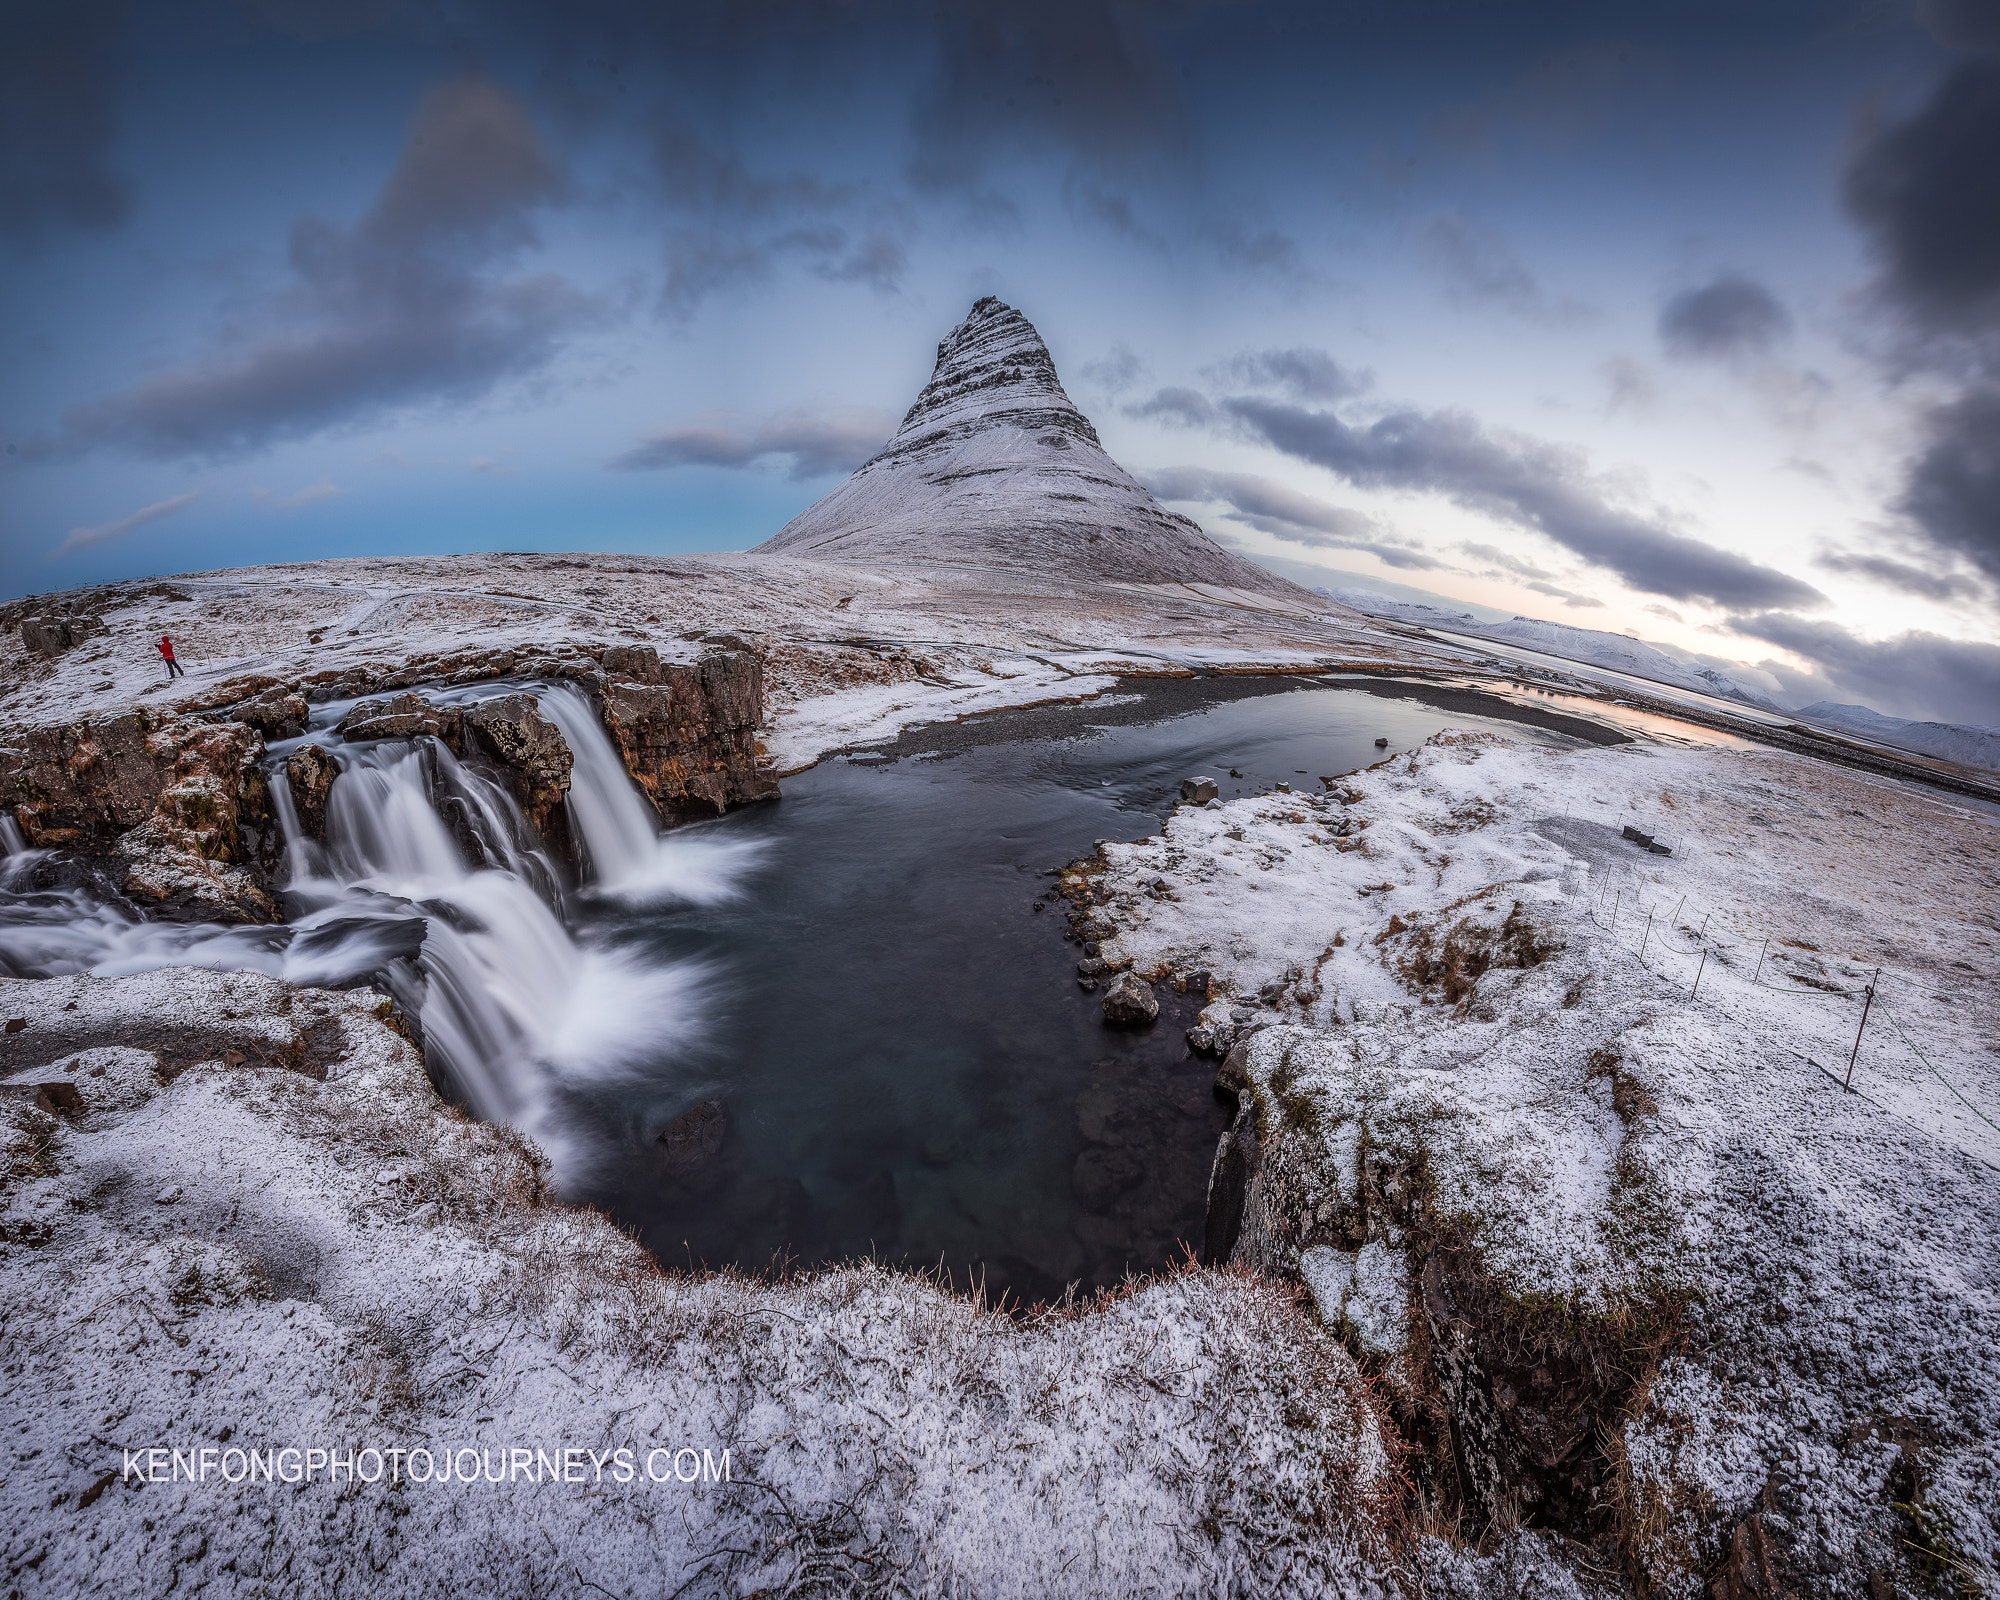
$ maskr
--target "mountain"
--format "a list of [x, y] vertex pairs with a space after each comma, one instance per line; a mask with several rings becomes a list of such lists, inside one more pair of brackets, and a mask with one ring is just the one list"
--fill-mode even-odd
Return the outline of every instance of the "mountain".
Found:
[[1860, 705], [1818, 702], [1795, 713], [1801, 721], [1815, 722], [1892, 746], [1986, 770], [2000, 772], [2000, 729], [1924, 721], [1913, 721], [1887, 716]]
[[1354, 609], [1454, 632], [1484, 637], [1588, 665], [1594, 665], [1693, 692], [1733, 701], [1767, 711], [1786, 714], [1785, 708], [1764, 695], [1711, 668], [1691, 665], [1628, 636], [1519, 616], [1503, 622], [1480, 621], [1470, 615], [1394, 599], [1365, 590], [1340, 588], [1316, 591]]
[[988, 296], [940, 343], [933, 373], [889, 443], [845, 482], [754, 551], [880, 565], [910, 561], [1027, 569], [1039, 575], [1151, 583], [1200, 583], [1255, 591], [1310, 603], [1306, 591], [1214, 543], [1191, 519], [1168, 512], [1106, 453], [1093, 426], [1066, 395], [1045, 344], [1025, 316]]

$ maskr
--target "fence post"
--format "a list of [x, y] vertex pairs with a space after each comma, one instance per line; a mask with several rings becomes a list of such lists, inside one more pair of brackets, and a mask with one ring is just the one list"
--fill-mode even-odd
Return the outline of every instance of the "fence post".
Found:
[[1767, 936], [1760, 951], [1760, 959], [1753, 977], [1753, 984], [1756, 983], [1761, 974], [1761, 967], [1768, 952], [1769, 937]]
[[1622, 899], [1622, 888], [1614, 900], [1613, 913], [1609, 931], [1615, 932], [1617, 916]]
[[1653, 918], [1653, 913], [1649, 911], [1645, 932], [1642, 936], [1642, 943], [1639, 955], [1642, 961], [1650, 934], [1650, 929]]
[[1705, 970], [1706, 950], [1702, 951], [1701, 961], [1698, 967], [1697, 975], [1691, 990], [1691, 1000], [1697, 995], [1702, 974]]
[[1850, 1059], [1844, 1087], [1851, 1087], [1851, 1079], [1863, 1032], [1872, 1002], [1874, 992], [1881, 970], [1878, 965], [1865, 992], [1864, 1007]]
[[1684, 908], [1686, 896], [1684, 893], [1680, 901], [1677, 905], [1676, 910], [1670, 922], [1670, 927], [1677, 925], [1681, 910]]

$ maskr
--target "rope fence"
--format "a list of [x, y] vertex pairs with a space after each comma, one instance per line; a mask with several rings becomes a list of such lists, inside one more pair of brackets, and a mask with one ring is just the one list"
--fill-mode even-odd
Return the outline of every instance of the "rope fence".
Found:
[[[1861, 999], [1863, 1004], [1845, 1077], [1806, 1057], [1801, 1057], [1849, 1090], [1869, 1022], [1877, 1017], [1887, 1021], [1899, 1039], [1926, 1071], [1980, 1122], [2000, 1133], [1998, 1123], [1944, 1075], [1911, 1037], [1897, 1011], [1906, 1001], [1891, 1002], [1880, 990], [1888, 982], [1952, 1004], [1962, 996], [1879, 966], [1865, 982], [1848, 987], [1817, 976], [1796, 978], [1790, 985], [1763, 978], [1774, 948], [1803, 950], [1823, 956], [1819, 947], [1773, 933], [1760, 936], [1744, 931], [1729, 908], [1694, 906], [1703, 919], [1697, 928], [1681, 920], [1691, 898], [1683, 892], [1661, 926], [1665, 896], [1651, 906], [1642, 905], [1639, 884], [1612, 889], [1620, 865], [1612, 862], [1592, 896], [1588, 877], [1580, 916], [1622, 943], [1636, 931], [1635, 952], [1643, 965], [1654, 948], [1696, 963], [1687, 997], [1698, 998], [1711, 956], [1727, 968], [1731, 954], [1758, 945], [1759, 955], [1751, 976], [1736, 979], [1751, 987], [1797, 999]], [[1708, 933], [1712, 922], [1734, 934], [1733, 940]], [[1675, 942], [1676, 934], [1693, 939], [1686, 948]]]

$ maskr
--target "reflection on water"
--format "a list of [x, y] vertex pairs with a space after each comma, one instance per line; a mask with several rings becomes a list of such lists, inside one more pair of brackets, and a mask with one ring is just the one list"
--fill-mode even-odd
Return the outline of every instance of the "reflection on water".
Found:
[[[1163, 991], [1160, 1022], [1136, 1034], [1104, 1027], [1097, 995], [1079, 990], [1059, 906], [1033, 910], [1054, 869], [1108, 839], [1156, 832], [1184, 775], [1215, 775], [1225, 797], [1355, 769], [1436, 731], [1483, 719], [1347, 690], [1309, 688], [1264, 693], [1162, 722], [1089, 731], [1090, 706], [1071, 716], [1074, 736], [980, 746], [946, 758], [835, 761], [787, 780], [784, 800], [705, 827], [708, 839], [764, 841], [770, 852], [741, 902], [615, 918], [620, 938], [669, 960], [702, 953], [719, 974], [705, 1046], [664, 1060], [645, 1094], [579, 1092], [571, 1116], [600, 1124], [605, 1144], [581, 1192], [638, 1229], [662, 1259], [761, 1266], [781, 1252], [803, 1261], [864, 1254], [937, 1266], [1032, 1300], [1164, 1265], [1199, 1236], [1209, 1163], [1225, 1114], [1211, 1092], [1215, 1063], [1191, 1056], [1182, 1037], [1201, 1001]], [[721, 1144], [705, 1116], [680, 1126], [671, 1151], [655, 1141], [660, 1130], [711, 1099], [723, 1105]], [[1555, 734], [1511, 726], [1509, 736], [1567, 744]]]
[[[577, 755], [568, 813], [586, 882], [568, 884], [497, 779], [428, 738], [340, 745], [325, 846], [302, 837], [273, 771], [292, 866], [286, 927], [205, 927], [145, 921], [103, 880], [0, 834], [0, 965], [17, 974], [129, 972], [176, 964], [250, 968], [310, 984], [378, 980], [420, 1013], [434, 1072], [478, 1114], [514, 1121], [550, 1149], [564, 1190], [632, 1224], [663, 1259], [752, 1266], [863, 1255], [929, 1265], [1029, 1300], [1163, 1266], [1199, 1234], [1209, 1159], [1224, 1116], [1212, 1093], [1213, 1063], [1190, 1056], [1183, 1039], [1201, 999], [1162, 992], [1162, 1018], [1137, 1033], [1105, 1028], [1096, 995], [1079, 990], [1059, 906], [1038, 906], [1051, 872], [1106, 839], [1156, 832], [1182, 777], [1211, 774], [1225, 797], [1352, 770], [1448, 727], [1487, 722], [1527, 741], [1570, 742], [1548, 728], [1495, 724], [1468, 710], [1506, 708], [1434, 686], [1360, 688], [1226, 680], [1162, 685], [1132, 696], [905, 737], [902, 759], [837, 759], [786, 781], [784, 800], [662, 838], [585, 702], [560, 686], [536, 691]], [[341, 707], [326, 707], [311, 737], [326, 739]]]

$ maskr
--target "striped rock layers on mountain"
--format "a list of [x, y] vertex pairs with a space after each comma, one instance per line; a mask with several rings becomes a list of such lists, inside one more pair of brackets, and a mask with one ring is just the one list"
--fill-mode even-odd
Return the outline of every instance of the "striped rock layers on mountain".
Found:
[[988, 296], [940, 343], [934, 372], [889, 443], [840, 487], [794, 519], [757, 551], [876, 565], [910, 562], [1024, 569], [1041, 576], [1149, 583], [1199, 583], [1272, 594], [1313, 605], [1315, 599], [1256, 564], [1221, 548], [1190, 519], [1168, 512], [1105, 452], [1093, 426], [1067, 396], [1039, 333], [1018, 311]]

